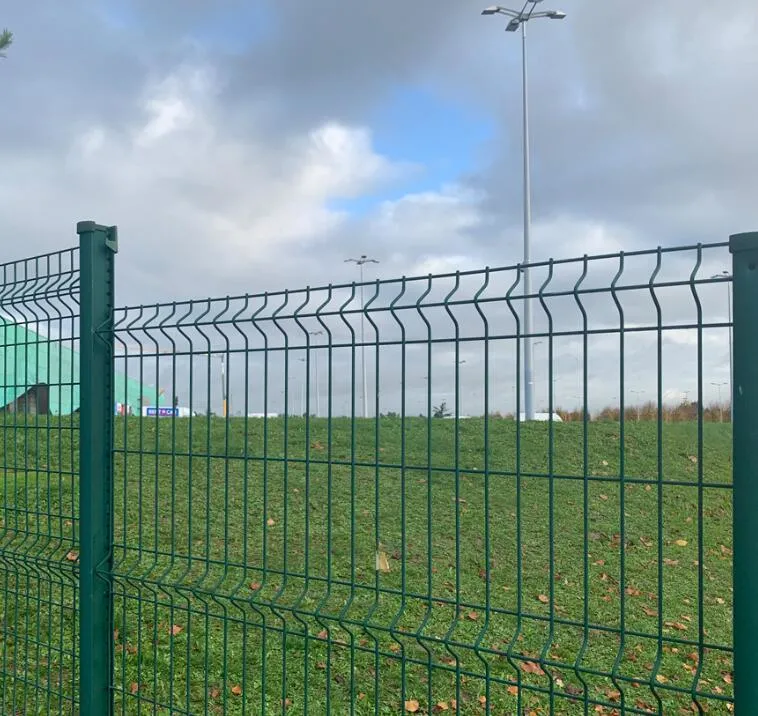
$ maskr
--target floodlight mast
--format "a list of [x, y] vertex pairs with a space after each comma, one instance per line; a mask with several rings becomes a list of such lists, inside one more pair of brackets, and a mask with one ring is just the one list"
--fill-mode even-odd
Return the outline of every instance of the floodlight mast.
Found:
[[526, 29], [527, 21], [541, 18], [561, 20], [566, 17], [566, 12], [554, 10], [536, 12], [536, 7], [543, 0], [528, 0], [520, 11], [494, 5], [482, 10], [482, 15], [503, 15], [510, 18], [505, 30], [512, 33], [521, 28], [522, 36], [522, 95], [523, 117], [523, 198], [524, 225], [523, 236], [524, 312], [524, 409], [526, 420], [534, 420], [534, 386], [531, 341], [533, 331], [532, 314], [529, 296], [531, 293], [530, 258], [531, 206], [531, 181], [528, 96]]

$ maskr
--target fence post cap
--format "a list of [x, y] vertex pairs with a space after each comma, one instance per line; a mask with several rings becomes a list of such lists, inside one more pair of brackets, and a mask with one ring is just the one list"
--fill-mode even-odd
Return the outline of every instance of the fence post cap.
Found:
[[729, 248], [731, 253], [738, 253], [748, 251], [753, 251], [758, 250], [758, 231], [746, 232], [731, 235], [729, 239]]
[[108, 227], [101, 225], [94, 221], [88, 220], [90, 221], [79, 221], [76, 226], [77, 235], [79, 234], [101, 230], [106, 230], [110, 227]]

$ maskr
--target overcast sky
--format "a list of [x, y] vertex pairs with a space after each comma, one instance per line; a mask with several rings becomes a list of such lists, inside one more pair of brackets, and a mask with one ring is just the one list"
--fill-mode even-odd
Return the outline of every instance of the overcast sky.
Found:
[[[119, 226], [118, 297], [120, 304], [304, 287], [351, 280], [357, 270], [343, 259], [367, 252], [382, 262], [366, 268], [369, 279], [513, 264], [521, 255], [521, 139], [520, 52], [518, 36], [504, 32], [501, 18], [480, 16], [481, 3], [465, 0], [386, 0], [376, 4], [339, 0], [181, 0], [102, 2], [91, 0], [5, 0], [0, 22], [15, 32], [15, 44], [0, 65], [0, 239], [7, 260], [76, 243], [75, 222], [86, 219]], [[724, 240], [730, 233], [758, 229], [758, 13], [752, 0], [733, 0], [726, 11], [700, 0], [637, 4], [615, 0], [565, 0], [566, 21], [537, 21], [529, 26], [533, 161], [534, 260]], [[728, 376], [726, 333], [706, 349], [708, 398], [716, 394], [710, 384]], [[713, 320], [727, 320], [723, 290], [707, 303]], [[707, 270], [729, 269], [727, 253], [711, 257]], [[594, 400], [616, 397], [611, 380]], [[482, 369], [468, 368], [481, 382]]]

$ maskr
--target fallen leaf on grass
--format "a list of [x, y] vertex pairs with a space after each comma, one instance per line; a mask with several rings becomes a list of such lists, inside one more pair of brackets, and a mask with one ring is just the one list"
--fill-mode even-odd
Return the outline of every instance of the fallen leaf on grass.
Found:
[[438, 713], [448, 711], [449, 707], [447, 702], [438, 702], [434, 707], [434, 711]]
[[697, 464], [698, 460], [696, 456], [688, 456], [688, 458], [693, 464]]
[[231, 688], [231, 693], [236, 696], [240, 696], [242, 693], [242, 688], [240, 685], [236, 685]]
[[327, 630], [323, 629], [317, 635], [318, 638], [323, 640], [328, 639], [328, 634]]
[[724, 605], [725, 604], [725, 600], [722, 598], [719, 597], [715, 598], [716, 603], [720, 605]]
[[643, 612], [649, 617], [656, 617], [659, 615], [658, 614], [657, 610], [651, 609], [647, 607], [643, 607]]
[[115, 628], [113, 631], [113, 636], [114, 642], [117, 642], [119, 639], [119, 632], [118, 628]]
[[79, 559], [79, 555], [77, 552], [73, 551], [69, 551], [66, 555], [66, 560], [70, 561], [71, 562], [75, 562]]
[[667, 558], [664, 558], [664, 564], [667, 566], [676, 566], [680, 563], [678, 562], [680, 561]]
[[601, 559], [597, 559], [593, 564], [597, 566], [604, 566], [605, 564], [605, 560]]
[[642, 595], [642, 591], [632, 586], [628, 586], [625, 591], [628, 596], [637, 597]]
[[271, 527], [275, 525], [276, 523], [274, 519], [272, 518], [268, 518], [267, 521], [267, 526]]
[[138, 692], [139, 688], [139, 684], [136, 682], [132, 682], [130, 686], [130, 693], [135, 696]]
[[325, 449], [323, 444], [319, 441], [315, 441], [315, 442], [311, 444], [311, 448], [315, 450], [322, 451]]
[[376, 555], [376, 571], [382, 572], [386, 573], [390, 571], [390, 566], [388, 558], [386, 553], [380, 550], [377, 550]]
[[519, 688], [516, 686], [508, 686], [507, 691], [510, 695], [515, 697], [518, 696], [519, 692]]
[[548, 604], [550, 600], [548, 596], [543, 594], [539, 594], [537, 597], [538, 601], [544, 604]]
[[414, 713], [418, 712], [420, 708], [418, 700], [408, 700], [404, 702], [405, 711], [408, 713]]
[[599, 497], [601, 500], [606, 501], [609, 499], [607, 495], [603, 494], [600, 494]]
[[218, 699], [220, 695], [220, 690], [216, 687], [211, 688], [211, 689], [209, 694], [212, 699]]
[[687, 628], [687, 626], [679, 622], [671, 621], [665, 621], [664, 626], [675, 629], [681, 631], [685, 631]]
[[479, 616], [477, 612], [473, 611], [467, 613], [467, 618], [471, 621], [475, 621], [477, 620]]
[[285, 698], [282, 703], [283, 708], [286, 709], [290, 708], [292, 705], [292, 700], [289, 698]]
[[545, 673], [538, 663], [534, 662], [528, 661], [523, 663], [522, 667], [521, 667], [524, 672], [539, 675], [544, 675]]
[[681, 539], [679, 539], [675, 541], [676, 546], [682, 547], [686, 547], [688, 544], [687, 540]]
[[258, 582], [252, 582], [249, 586], [250, 590], [254, 591], [258, 591], [262, 588], [262, 584]]
[[172, 636], [176, 636], [180, 634], [183, 630], [183, 627], [179, 625], [174, 624], [171, 628], [171, 634]]
[[732, 674], [729, 672], [725, 672], [723, 673], [722, 674], [722, 678], [725, 683], [730, 684], [732, 683], [733, 679]]
[[486, 696], [483, 695], [478, 698], [478, 700], [479, 702], [482, 707], [485, 707], [487, 703], [487, 699]]

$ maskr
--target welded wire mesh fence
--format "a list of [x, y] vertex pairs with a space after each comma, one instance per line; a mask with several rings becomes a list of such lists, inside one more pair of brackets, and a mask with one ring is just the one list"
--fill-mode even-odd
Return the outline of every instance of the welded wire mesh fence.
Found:
[[[715, 385], [728, 378], [727, 278], [716, 276], [729, 261], [725, 245], [591, 257], [533, 265], [535, 396], [543, 423], [514, 421], [522, 411], [522, 271], [512, 268], [372, 282], [360, 290], [355, 284], [117, 309], [114, 328], [118, 373], [163, 389], [116, 424], [114, 587], [117, 640], [115, 699], [122, 712], [157, 706], [173, 713], [382, 713], [450, 711], [456, 713], [676, 713], [679, 708], [724, 709], [731, 695], [731, 426], [704, 421], [707, 403], [717, 401]], [[666, 410], [684, 403], [692, 407], [692, 420], [668, 424]], [[644, 401], [655, 405], [651, 421], [628, 413]], [[573, 423], [558, 422], [559, 409], [569, 407], [580, 417]], [[365, 419], [362, 392], [364, 351], [369, 396]], [[619, 420], [590, 420], [612, 404]]]
[[4, 714], [72, 714], [77, 707], [78, 583], [78, 422], [70, 416], [78, 407], [79, 368], [77, 362], [79, 299], [78, 250], [72, 249], [0, 265], [0, 363], [2, 367], [0, 465], [2, 481], [0, 528], [0, 710]]
[[[732, 567], [731, 278], [726, 244], [585, 257], [532, 265], [533, 295], [524, 297], [521, 266], [456, 273], [241, 296], [112, 308], [115, 230], [82, 224], [81, 328], [75, 251], [7, 265], [0, 297], [5, 333], [4, 483], [1, 699], [4, 713], [328, 714], [433, 713], [547, 714], [723, 712], [733, 700]], [[532, 301], [536, 421], [523, 421], [523, 304]]]

